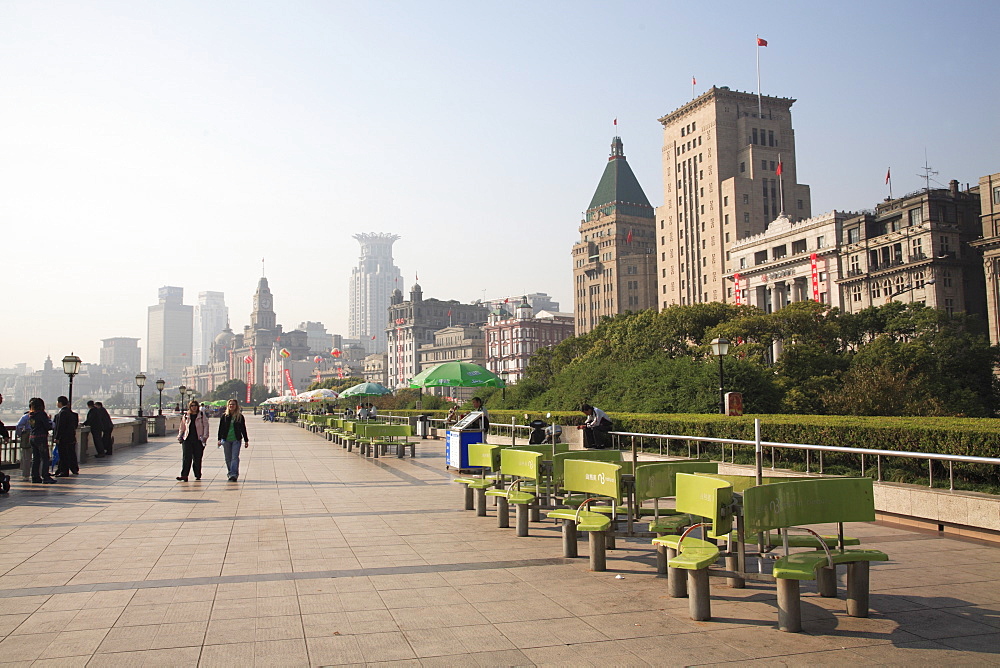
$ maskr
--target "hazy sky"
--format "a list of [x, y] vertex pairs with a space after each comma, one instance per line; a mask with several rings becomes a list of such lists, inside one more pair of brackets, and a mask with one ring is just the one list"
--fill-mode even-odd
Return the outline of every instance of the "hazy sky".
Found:
[[395, 257], [409, 287], [417, 273], [426, 297], [463, 300], [544, 291], [572, 310], [571, 245], [606, 162], [615, 116], [630, 164], [654, 206], [662, 203], [659, 118], [690, 100], [692, 75], [699, 94], [712, 85], [755, 91], [755, 32], [770, 42], [761, 52], [763, 93], [799, 99], [793, 108], [799, 179], [812, 187], [813, 212], [869, 208], [886, 195], [883, 175], [891, 165], [895, 195], [918, 189], [925, 151], [941, 185], [1000, 171], [996, 33], [1000, 4], [993, 2], [593, 2], [573, 1], [240, 2], [2, 0], [0, 7], [0, 214], [5, 244], [0, 367], [22, 361], [38, 369], [47, 353], [57, 360], [73, 350], [87, 362], [97, 362], [101, 337], [138, 336], [145, 352], [146, 310], [162, 285], [183, 286], [188, 304], [203, 290], [224, 291], [235, 330], [247, 323], [263, 256], [279, 322], [289, 329], [304, 320], [321, 320], [332, 333], [347, 333], [347, 288], [359, 251], [354, 232], [396, 232]]

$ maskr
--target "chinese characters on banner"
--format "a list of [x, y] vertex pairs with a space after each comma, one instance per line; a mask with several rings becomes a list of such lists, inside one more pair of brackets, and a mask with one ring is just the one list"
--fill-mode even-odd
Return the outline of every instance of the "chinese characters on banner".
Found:
[[820, 301], [818, 264], [816, 252], [810, 255], [811, 265], [812, 296], [814, 301], [818, 302]]
[[741, 305], [741, 298], [742, 300], [740, 282], [741, 277], [738, 272], [734, 274], [735, 292], [735, 305]]
[[290, 370], [286, 368], [284, 372], [286, 382], [291, 395], [293, 396], [297, 395], [292, 379], [290, 372]]

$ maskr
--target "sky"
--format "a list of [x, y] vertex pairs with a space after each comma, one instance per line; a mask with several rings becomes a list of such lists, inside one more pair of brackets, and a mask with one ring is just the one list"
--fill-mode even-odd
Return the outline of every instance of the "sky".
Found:
[[264, 264], [279, 321], [289, 330], [304, 320], [323, 321], [330, 333], [348, 334], [348, 285], [360, 251], [352, 235], [362, 232], [398, 233], [393, 255], [408, 288], [418, 275], [425, 297], [464, 301], [544, 291], [572, 311], [571, 248], [608, 156], [615, 117], [629, 162], [654, 207], [663, 203], [660, 118], [688, 101], [713, 85], [756, 91], [755, 35], [769, 42], [760, 52], [762, 93], [798, 99], [792, 108], [799, 180], [811, 186], [813, 213], [871, 208], [887, 195], [885, 173], [891, 166], [895, 196], [920, 189], [925, 156], [942, 187], [952, 178], [964, 184], [1000, 170], [997, 72], [999, 2], [719, 2], [457, 1], [92, 1], [2, 0], [0, 4], [0, 225], [5, 243], [2, 267], [5, 326], [0, 329], [0, 368], [23, 362], [36, 369], [73, 351], [86, 362], [98, 362], [101, 338], [136, 336], [145, 351], [147, 309], [163, 285], [182, 286], [189, 305], [201, 290], [224, 291], [234, 330], [249, 322], [251, 299]]

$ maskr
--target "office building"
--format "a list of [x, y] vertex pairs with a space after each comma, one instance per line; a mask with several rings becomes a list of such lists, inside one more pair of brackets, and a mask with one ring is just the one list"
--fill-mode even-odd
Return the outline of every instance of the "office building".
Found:
[[147, 333], [147, 359], [146, 370], [155, 375], [162, 375], [169, 381], [180, 378], [183, 369], [192, 363], [193, 306], [183, 304], [183, 288], [179, 287], [166, 286], [159, 289], [159, 303], [148, 308]]
[[367, 233], [353, 235], [361, 246], [361, 254], [358, 265], [352, 269], [349, 311], [349, 337], [359, 339], [363, 344], [367, 353], [380, 352], [386, 349], [386, 327], [388, 320], [387, 312], [393, 291], [400, 288], [402, 284], [400, 271], [393, 263], [392, 244], [401, 237], [384, 233]]
[[141, 349], [137, 346], [139, 338], [123, 337], [115, 337], [102, 340], [102, 347], [100, 351], [100, 365], [110, 372], [117, 372], [134, 377], [141, 369]]
[[194, 307], [193, 317], [194, 321], [192, 364], [201, 365], [211, 362], [212, 345], [218, 334], [224, 330], [229, 324], [228, 309], [225, 304], [224, 293], [212, 291], [204, 291], [198, 293], [198, 302]]

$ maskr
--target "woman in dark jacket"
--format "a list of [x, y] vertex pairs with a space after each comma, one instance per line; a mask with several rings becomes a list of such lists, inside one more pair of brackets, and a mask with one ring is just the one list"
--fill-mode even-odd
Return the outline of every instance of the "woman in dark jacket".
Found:
[[242, 447], [248, 447], [248, 439], [245, 419], [241, 411], [238, 401], [231, 398], [227, 403], [226, 411], [221, 415], [218, 433], [219, 446], [224, 449], [225, 459], [228, 470], [228, 478], [230, 482], [238, 481], [239, 469], [240, 441], [244, 442]]

